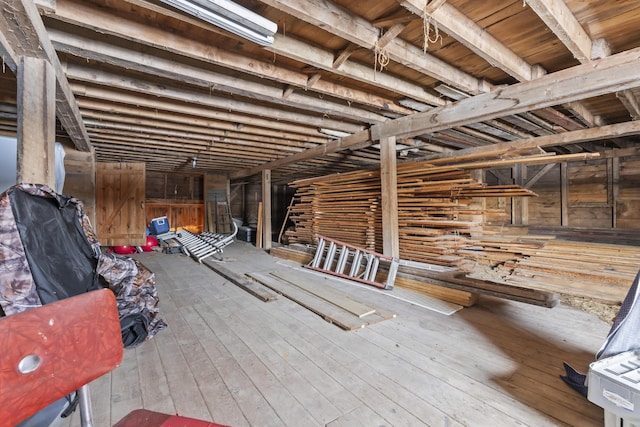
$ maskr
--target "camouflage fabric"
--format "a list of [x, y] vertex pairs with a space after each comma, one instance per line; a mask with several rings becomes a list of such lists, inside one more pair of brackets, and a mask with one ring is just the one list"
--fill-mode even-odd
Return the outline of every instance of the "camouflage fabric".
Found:
[[98, 239], [85, 212], [83, 202], [72, 197], [59, 195], [46, 185], [28, 184], [19, 184], [10, 188], [0, 195], [0, 315], [10, 315], [43, 305], [36, 283], [38, 264], [30, 268], [28, 255], [22, 240], [11, 202], [11, 194], [15, 191], [21, 191], [39, 197], [56, 199], [58, 203], [75, 208], [75, 215], [82, 229], [83, 236], [79, 240], [86, 239], [90, 247], [89, 251], [94, 253], [88, 257], [97, 261], [96, 271], [91, 267], [89, 271], [101, 276], [111, 290], [115, 293], [121, 322], [124, 317], [137, 317], [138, 328], [141, 323], [144, 330], [139, 335], [142, 340], [153, 336], [159, 331], [165, 328], [166, 324], [158, 317], [158, 300], [154, 273], [139, 262], [131, 258], [101, 253]]
[[5, 315], [11, 315], [42, 305], [35, 286], [25, 254], [25, 250], [21, 240], [11, 206], [9, 195], [10, 189], [0, 195], [0, 306]]
[[155, 283], [155, 274], [137, 260], [129, 257], [120, 256], [110, 253], [100, 255], [97, 271], [105, 280], [108, 284], [110, 289], [115, 292], [119, 313], [121, 318], [134, 313], [141, 313], [148, 317], [149, 324], [148, 329], [148, 338], [152, 337], [168, 325], [157, 316], [159, 312], [157, 290]]

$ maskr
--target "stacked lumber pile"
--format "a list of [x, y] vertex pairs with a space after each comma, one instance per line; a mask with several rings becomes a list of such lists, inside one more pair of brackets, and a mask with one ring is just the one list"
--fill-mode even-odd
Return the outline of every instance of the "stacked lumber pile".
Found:
[[380, 172], [376, 170], [333, 175], [326, 177], [296, 181], [291, 184], [296, 190], [295, 198], [297, 202], [291, 207], [290, 216], [295, 225], [295, 231], [286, 231], [290, 243], [314, 243], [314, 234], [320, 234], [374, 251], [381, 251], [382, 240], [381, 235], [381, 215]]
[[[407, 162], [398, 166], [397, 177], [399, 231], [401, 258], [409, 260], [449, 266], [456, 266], [463, 258], [456, 254], [459, 250], [472, 244], [467, 237], [474, 230], [481, 230], [483, 214], [489, 213], [495, 214], [503, 211], [483, 209], [482, 205], [474, 202], [474, 198], [497, 196], [503, 197], [536, 196], [533, 192], [518, 186], [488, 186], [473, 178], [471, 172], [447, 165], [437, 166], [423, 162]], [[286, 232], [289, 242], [314, 244], [314, 235], [320, 234], [378, 252], [382, 252], [381, 190], [379, 170], [368, 170], [297, 181], [289, 184], [296, 189], [296, 202], [291, 209], [291, 219], [296, 225], [295, 230]]]
[[[472, 277], [486, 279], [492, 276], [494, 280], [514, 285], [560, 293], [566, 295], [588, 298], [611, 304], [619, 304], [624, 298], [640, 267], [640, 247], [598, 243], [554, 240], [539, 240], [540, 236], [504, 236], [499, 239], [486, 237], [479, 242], [482, 246], [484, 252], [486, 248], [490, 252], [502, 250], [504, 255], [503, 261], [499, 262], [494, 258], [489, 262], [485, 260], [472, 268], [466, 267]], [[470, 250], [463, 253], [471, 259]]]
[[[399, 164], [397, 168], [398, 214], [401, 259], [459, 268], [471, 278], [524, 288], [541, 290], [617, 303], [622, 301], [640, 266], [640, 248], [617, 245], [560, 241], [551, 236], [511, 234], [509, 227], [498, 230], [483, 223], [484, 215], [496, 216], [505, 212], [486, 209], [482, 200], [487, 197], [528, 197], [536, 195], [520, 186], [487, 186], [474, 178], [474, 170], [509, 164], [507, 159], [470, 161], [463, 164], [450, 164], [451, 158], [428, 162], [410, 162]], [[297, 181], [291, 184], [297, 191], [291, 217], [296, 225], [295, 230], [287, 231], [290, 242], [313, 244], [316, 233], [348, 242], [354, 245], [381, 252], [381, 191], [379, 170], [368, 170]], [[530, 156], [517, 160], [529, 164], [549, 162], [548, 156]], [[570, 160], [574, 155], [556, 156], [555, 160]], [[419, 283], [411, 282], [411, 288], [420, 288]]]

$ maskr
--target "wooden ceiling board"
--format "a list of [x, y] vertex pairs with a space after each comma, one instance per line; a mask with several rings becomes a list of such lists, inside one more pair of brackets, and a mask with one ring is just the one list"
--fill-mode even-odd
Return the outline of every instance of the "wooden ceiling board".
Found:
[[[458, 27], [449, 34], [440, 27], [442, 40], [429, 45], [426, 53], [422, 52], [424, 29], [420, 14], [411, 11], [420, 1], [376, 0], [281, 0], [235, 0], [242, 5], [279, 24], [274, 45], [264, 48], [165, 6], [160, 0], [55, 0], [40, 11], [60, 59], [68, 63], [67, 76], [100, 161], [126, 156], [137, 161], [149, 157], [149, 168], [173, 170], [185, 166], [194, 151], [207, 150], [209, 140], [220, 143], [214, 150], [219, 159], [203, 160], [201, 167], [241, 177], [242, 170], [253, 173], [270, 166], [270, 160], [280, 159], [272, 173], [273, 180], [360, 168], [377, 162], [378, 151], [367, 147], [374, 142], [353, 138], [353, 148], [335, 153], [331, 151], [351, 146], [320, 133], [321, 128], [348, 129], [351, 134], [383, 120], [390, 121], [414, 111], [399, 104], [409, 98], [435, 107], [445, 105], [448, 100], [433, 89], [444, 84], [476, 95], [533, 78], [531, 66], [539, 63], [548, 73], [565, 70], [579, 63], [558, 35], [522, 0], [494, 1], [446, 0], [442, 19], [461, 14], [465, 25], [491, 37], [474, 38]], [[488, 122], [471, 123], [465, 127], [454, 126], [416, 138], [424, 146], [410, 157], [427, 156], [435, 151], [520, 138], [524, 135], [548, 135], [558, 131], [552, 121], [571, 127], [573, 122], [593, 125], [597, 119], [609, 124], [630, 120], [630, 113], [614, 93], [591, 98], [585, 95], [575, 106], [558, 106], [558, 113], [552, 110], [493, 118], [497, 128]], [[640, 3], [633, 0], [606, 2], [594, 0], [564, 0], [590, 38], [606, 38], [615, 53], [640, 47]], [[385, 70], [373, 72], [375, 61], [371, 38], [380, 19], [385, 21], [381, 34], [400, 21], [407, 25], [385, 48], [391, 59]], [[15, 77], [4, 68], [0, 74], [0, 103], [15, 107]], [[331, 27], [337, 22], [357, 22], [362, 31]], [[354, 50], [338, 68], [331, 66], [345, 49]], [[307, 19], [281, 10], [316, 11]], [[281, 161], [296, 152], [295, 163]], [[172, 154], [165, 157], [159, 147], [170, 148]], [[598, 149], [598, 144], [584, 144], [586, 150]], [[2, 129], [11, 129], [11, 123], [2, 122]], [[334, 13], [341, 15], [341, 21], [335, 21]]]

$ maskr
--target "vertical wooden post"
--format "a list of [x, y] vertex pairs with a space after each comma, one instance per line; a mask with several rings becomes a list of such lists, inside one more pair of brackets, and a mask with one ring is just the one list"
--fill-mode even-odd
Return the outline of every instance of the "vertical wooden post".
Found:
[[[480, 214], [470, 215], [470, 219], [474, 224], [472, 228], [473, 230], [478, 232], [482, 232], [483, 226], [486, 221], [485, 214], [487, 206], [487, 197], [477, 197], [472, 199], [470, 206], [470, 208], [474, 209], [482, 213]], [[486, 172], [482, 169], [477, 170], [473, 170], [470, 172], [471, 178], [480, 183], [486, 183]]]
[[263, 209], [262, 211], [263, 219], [262, 223], [263, 227], [263, 248], [269, 250], [272, 246], [272, 238], [271, 215], [271, 170], [266, 169], [262, 171], [262, 193]]
[[54, 152], [56, 115], [55, 108], [56, 84], [55, 71], [49, 62], [43, 59], [27, 57], [20, 57], [17, 76], [17, 174], [17, 182], [45, 184], [55, 189], [55, 156]]
[[569, 205], [568, 182], [568, 178], [567, 174], [568, 170], [568, 166], [566, 162], [562, 162], [560, 165], [560, 181], [561, 189], [560, 187], [561, 199], [561, 226], [569, 226], [569, 216], [568, 211]]
[[610, 167], [610, 171], [609, 175], [611, 180], [610, 187], [610, 200], [612, 216], [611, 226], [616, 229], [617, 225], [617, 203], [619, 196], [620, 168], [620, 157], [613, 157], [608, 164]]
[[[528, 224], [528, 199], [524, 197], [512, 197], [512, 224], [517, 225], [524, 225]], [[513, 180], [516, 185], [525, 186], [527, 171], [526, 165], [516, 164], [512, 169]]]
[[382, 213], [383, 254], [394, 257], [400, 257], [399, 244], [398, 213], [397, 180], [396, 137], [388, 137], [380, 140], [381, 185]]

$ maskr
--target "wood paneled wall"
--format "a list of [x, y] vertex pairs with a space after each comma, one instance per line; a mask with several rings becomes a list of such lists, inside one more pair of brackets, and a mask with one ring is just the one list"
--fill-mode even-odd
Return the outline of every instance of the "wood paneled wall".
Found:
[[[640, 157], [610, 158], [602, 159], [558, 164], [549, 169], [528, 188], [539, 196], [529, 199], [526, 216], [527, 220], [523, 225], [538, 226], [554, 226], [600, 228], [627, 228], [636, 229], [640, 228]], [[510, 170], [505, 169], [487, 173], [487, 184], [502, 184], [512, 179]], [[509, 198], [498, 198], [487, 202], [495, 208], [502, 204], [510, 211], [513, 201]], [[485, 221], [492, 224], [510, 224], [509, 218], [488, 216]], [[528, 166], [526, 176], [530, 179], [540, 172], [544, 166]], [[566, 167], [566, 178], [563, 183], [562, 167]]]

